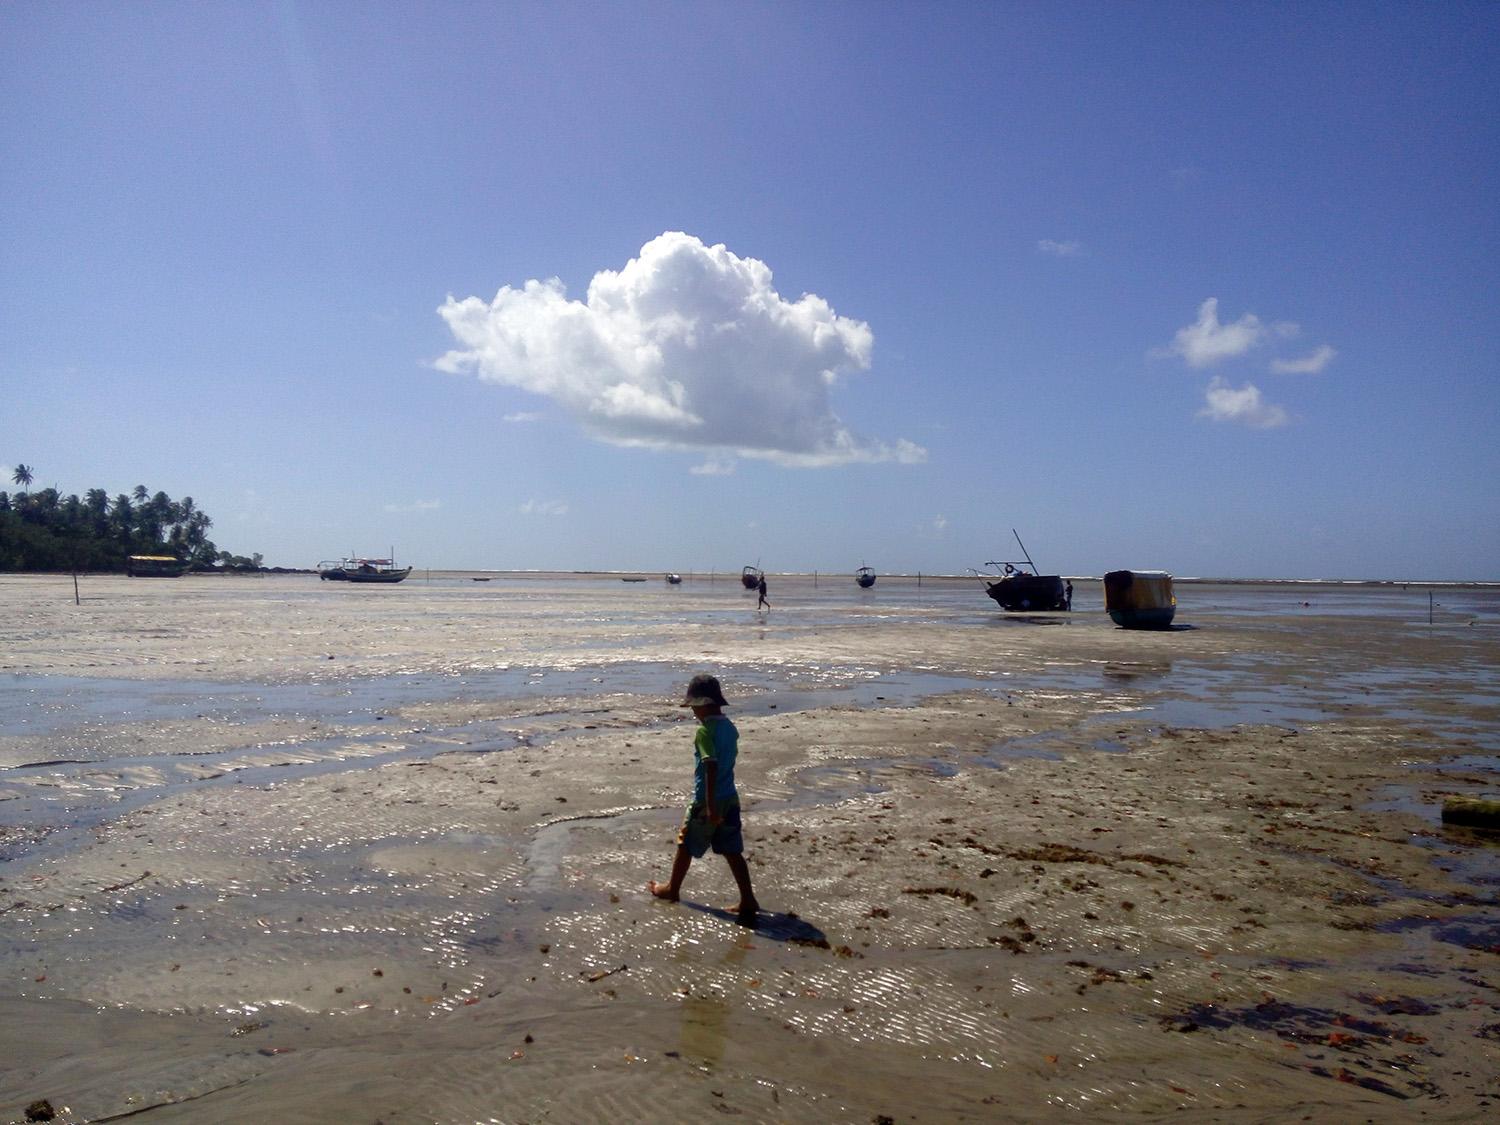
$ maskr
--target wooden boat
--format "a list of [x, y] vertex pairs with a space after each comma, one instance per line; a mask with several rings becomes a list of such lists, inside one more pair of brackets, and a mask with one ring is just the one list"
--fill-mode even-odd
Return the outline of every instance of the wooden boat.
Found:
[[758, 588], [763, 573], [758, 566], [748, 566], [743, 567], [741, 579], [744, 588], [753, 590]]
[[344, 569], [350, 560], [341, 559], [339, 560], [328, 560], [320, 561], [317, 565], [320, 580], [345, 580], [347, 576]]
[[1069, 607], [1065, 583], [1060, 575], [1041, 575], [1015, 530], [1012, 531], [1025, 559], [1000, 562], [990, 561], [985, 566], [996, 568], [997, 576], [979, 575], [985, 583], [987, 595], [1005, 611], [1067, 611]]
[[861, 588], [870, 588], [876, 583], [876, 572], [870, 566], [862, 566], [856, 570], [855, 574], [857, 585]]
[[491, 577], [471, 577], [471, 580], [477, 582], [487, 582], [491, 581]]
[[620, 581], [630, 583], [645, 583], [646, 577], [634, 576], [622, 577]]
[[682, 580], [681, 576], [676, 573], [668, 573], [664, 576], [666, 584], [677, 585], [681, 584]]
[[133, 577], [153, 577], [174, 578], [182, 576], [187, 569], [189, 563], [174, 556], [140, 555], [130, 555], [127, 560], [127, 575]]
[[1128, 629], [1165, 629], [1170, 627], [1175, 615], [1176, 602], [1171, 575], [1163, 571], [1142, 571], [1118, 570], [1104, 574], [1105, 609], [1116, 625]]
[[343, 567], [343, 580], [354, 583], [380, 583], [389, 584], [401, 582], [410, 574], [412, 567], [397, 569], [391, 559], [349, 559]]

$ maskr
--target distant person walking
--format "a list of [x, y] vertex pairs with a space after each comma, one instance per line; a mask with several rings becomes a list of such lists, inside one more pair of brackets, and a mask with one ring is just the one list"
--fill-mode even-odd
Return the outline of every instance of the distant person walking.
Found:
[[1071, 612], [1073, 596], [1073, 586], [1070, 580], [1065, 585], [1065, 605], [1067, 610]]
[[764, 608], [769, 610], [770, 606], [767, 596], [768, 587], [764, 573], [762, 572], [759, 577], [757, 586], [758, 594], [758, 599], [757, 610]]

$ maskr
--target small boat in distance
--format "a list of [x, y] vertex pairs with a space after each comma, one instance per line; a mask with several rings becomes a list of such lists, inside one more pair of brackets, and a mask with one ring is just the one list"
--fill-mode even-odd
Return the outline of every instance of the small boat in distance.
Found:
[[1106, 573], [1103, 579], [1106, 610], [1116, 625], [1126, 629], [1166, 629], [1171, 626], [1175, 613], [1176, 602], [1171, 575], [1163, 571], [1119, 570]]
[[319, 574], [320, 580], [345, 580], [347, 576], [343, 570], [350, 560], [346, 559], [338, 560], [325, 560], [318, 563], [316, 568]]
[[348, 559], [342, 568], [342, 580], [354, 583], [377, 583], [390, 584], [402, 582], [410, 573], [413, 567], [401, 569], [396, 568], [392, 559]]
[[855, 571], [857, 585], [861, 588], [870, 588], [875, 584], [877, 575], [873, 569], [867, 565], [863, 565]]
[[747, 565], [742, 570], [741, 582], [744, 588], [751, 590], [757, 589], [763, 573], [758, 566], [751, 566]]
[[173, 578], [180, 577], [186, 570], [189, 563], [174, 556], [142, 555], [130, 555], [127, 560], [126, 574], [131, 577], [156, 577]]
[[682, 581], [681, 575], [676, 573], [668, 573], [664, 576], [666, 584], [675, 585], [679, 585]]
[[986, 592], [1004, 611], [1052, 611], [1069, 609], [1066, 586], [1061, 576], [1040, 574], [1015, 529], [1012, 530], [1025, 559], [1001, 562], [989, 561], [986, 566], [996, 568], [998, 576], [981, 575], [974, 571], [986, 584]]

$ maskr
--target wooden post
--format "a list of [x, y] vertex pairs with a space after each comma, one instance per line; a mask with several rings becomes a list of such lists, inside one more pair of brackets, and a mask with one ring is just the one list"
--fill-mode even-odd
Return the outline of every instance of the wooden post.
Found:
[[73, 571], [73, 581], [75, 592], [75, 605], [81, 605], [80, 595], [79, 597], [78, 577], [76, 567]]

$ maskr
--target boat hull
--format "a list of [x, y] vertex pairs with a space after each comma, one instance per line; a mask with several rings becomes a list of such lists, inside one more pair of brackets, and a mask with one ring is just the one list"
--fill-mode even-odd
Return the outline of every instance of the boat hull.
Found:
[[1170, 629], [1175, 616], [1176, 602], [1171, 576], [1164, 571], [1109, 571], [1104, 577], [1105, 607], [1112, 621], [1122, 629]]
[[401, 570], [364, 572], [360, 571], [349, 571], [344, 573], [343, 580], [353, 583], [374, 584], [392, 584], [402, 582], [411, 572], [411, 566]]
[[1064, 581], [1059, 575], [1038, 575], [1017, 573], [986, 584], [986, 593], [1004, 610], [1011, 612], [1055, 611], [1068, 609]]

